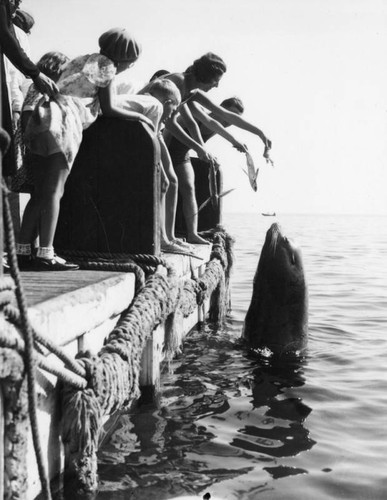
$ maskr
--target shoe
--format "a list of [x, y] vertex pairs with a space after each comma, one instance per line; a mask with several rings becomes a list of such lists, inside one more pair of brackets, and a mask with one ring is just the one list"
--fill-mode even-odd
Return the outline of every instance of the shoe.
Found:
[[31, 255], [26, 255], [18, 254], [17, 257], [18, 266], [20, 271], [25, 271], [32, 270], [33, 266], [33, 260]]
[[58, 256], [54, 255], [54, 258], [50, 259], [43, 258], [39, 257], [36, 257], [33, 262], [33, 269], [36, 271], [64, 271], [79, 270], [79, 265], [66, 261]]

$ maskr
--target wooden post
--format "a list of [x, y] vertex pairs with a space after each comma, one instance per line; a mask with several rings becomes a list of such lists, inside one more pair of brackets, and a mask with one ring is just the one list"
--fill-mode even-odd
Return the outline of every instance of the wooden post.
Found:
[[139, 122], [99, 117], [95, 123], [84, 132], [81, 146], [70, 175], [66, 183], [66, 188], [61, 203], [61, 207], [54, 246], [59, 249], [89, 251], [93, 252], [158, 254], [160, 246], [159, 241], [160, 169], [160, 149], [154, 133], [144, 125]]

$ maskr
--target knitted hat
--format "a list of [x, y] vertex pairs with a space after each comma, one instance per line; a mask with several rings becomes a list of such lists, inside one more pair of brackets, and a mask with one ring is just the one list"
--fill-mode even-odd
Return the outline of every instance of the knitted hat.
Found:
[[115, 62], [125, 62], [137, 60], [141, 52], [141, 47], [125, 28], [114, 28], [107, 31], [100, 36], [99, 41], [100, 53], [104, 55]]
[[17, 9], [12, 20], [13, 24], [22, 29], [25, 33], [29, 34], [31, 30], [35, 23], [35, 21], [33, 17], [28, 13], [27, 12], [20, 9]]

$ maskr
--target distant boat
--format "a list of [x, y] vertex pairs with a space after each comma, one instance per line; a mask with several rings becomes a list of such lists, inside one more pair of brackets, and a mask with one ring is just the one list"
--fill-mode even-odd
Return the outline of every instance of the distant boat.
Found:
[[276, 213], [274, 212], [270, 213], [263, 213], [260, 215], [265, 216], [271, 216], [269, 217], [273, 216], [276, 216]]

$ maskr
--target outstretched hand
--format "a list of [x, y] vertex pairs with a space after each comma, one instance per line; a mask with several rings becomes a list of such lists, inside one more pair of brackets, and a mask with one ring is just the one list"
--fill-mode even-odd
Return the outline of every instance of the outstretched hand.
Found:
[[245, 153], [247, 150], [247, 146], [243, 144], [236, 140], [233, 143], [233, 147], [237, 149], [240, 152]]
[[273, 166], [274, 166], [274, 162], [273, 161], [270, 157], [270, 152], [272, 145], [272, 143], [270, 139], [266, 139], [266, 143], [263, 155], [263, 157], [267, 160], [265, 161]]

